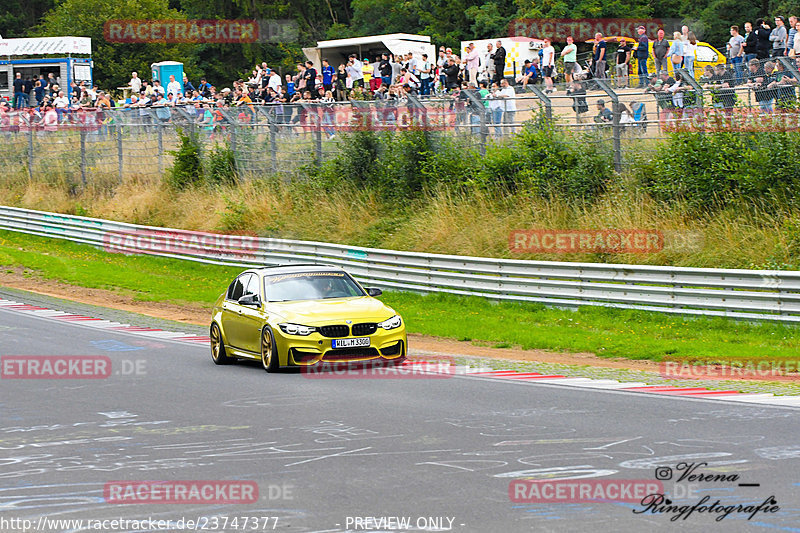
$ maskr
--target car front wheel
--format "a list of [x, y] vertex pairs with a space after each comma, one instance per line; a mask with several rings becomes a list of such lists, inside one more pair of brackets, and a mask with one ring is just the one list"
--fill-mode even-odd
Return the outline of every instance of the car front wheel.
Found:
[[262, 331], [261, 340], [261, 360], [264, 370], [271, 373], [277, 371], [279, 367], [279, 363], [278, 359], [277, 350], [272, 332], [269, 327], [265, 327]]

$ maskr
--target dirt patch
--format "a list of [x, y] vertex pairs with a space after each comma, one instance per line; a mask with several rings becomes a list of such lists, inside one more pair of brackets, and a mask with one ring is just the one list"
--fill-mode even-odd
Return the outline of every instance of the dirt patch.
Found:
[[[195, 305], [181, 305], [159, 302], [138, 301], [133, 296], [108, 290], [81, 287], [24, 273], [24, 269], [18, 268], [12, 272], [0, 271], [0, 284], [7, 287], [82, 303], [136, 313], [157, 318], [204, 326], [209, 325], [210, 307]], [[428, 354], [457, 355], [536, 362], [541, 362], [574, 365], [584, 365], [609, 368], [658, 371], [658, 363], [651, 361], [640, 361], [621, 359], [602, 359], [591, 353], [566, 353], [541, 350], [525, 350], [518, 348], [495, 348], [477, 345], [470, 342], [413, 334], [409, 334], [409, 344], [412, 352]]]

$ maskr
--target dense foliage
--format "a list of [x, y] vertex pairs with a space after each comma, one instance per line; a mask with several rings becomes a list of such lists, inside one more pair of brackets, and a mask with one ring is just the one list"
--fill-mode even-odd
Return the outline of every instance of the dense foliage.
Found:
[[[184, 61], [191, 79], [206, 75], [214, 84], [223, 84], [246, 74], [256, 62], [266, 61], [284, 71], [290, 70], [294, 62], [302, 58], [302, 47], [313, 44], [317, 40], [396, 32], [429, 34], [436, 44], [457, 47], [461, 40], [491, 38], [507, 35], [509, 22], [516, 18], [594, 18], [635, 17], [680, 18], [690, 25], [698, 36], [723, 50], [729, 26], [762, 16], [800, 14], [800, 0], [643, 0], [615, 0], [600, 2], [593, 0], [498, 0], [490, 3], [477, 0], [326, 0], [289, 0], [254, 2], [234, 0], [133, 0], [109, 3], [102, 0], [7, 0], [0, 8], [0, 35], [11, 37], [42, 35], [69, 35], [88, 36], [94, 39], [95, 76], [101, 85], [111, 88], [126, 83], [131, 70], [148, 72], [150, 63], [166, 59]], [[290, 19], [297, 23], [299, 34], [296, 42], [245, 44], [152, 45], [107, 43], [102, 38], [103, 23], [110, 19]]]

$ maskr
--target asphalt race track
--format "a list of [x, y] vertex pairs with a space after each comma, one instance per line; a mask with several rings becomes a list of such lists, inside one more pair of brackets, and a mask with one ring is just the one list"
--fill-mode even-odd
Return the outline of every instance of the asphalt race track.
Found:
[[[111, 359], [111, 373], [106, 379], [10, 379], [5, 371], [0, 382], [0, 531], [22, 531], [20, 520], [31, 520], [31, 531], [90, 531], [88, 524], [59, 525], [51, 520], [171, 520], [166, 529], [147, 524], [116, 528], [109, 522], [104, 531], [238, 531], [259, 529], [287, 532], [396, 531], [510, 532], [524, 531], [800, 531], [800, 410], [795, 408], [595, 390], [459, 376], [417, 375], [413, 378], [310, 378], [297, 372], [265, 373], [256, 363], [214, 366], [207, 347], [101, 330], [0, 310], [0, 356], [101, 356]], [[673, 478], [662, 483], [674, 505], [694, 505], [707, 496], [732, 510], [727, 514], [695, 511], [688, 517], [646, 511], [642, 503], [611, 501], [514, 502], [508, 490], [514, 480], [577, 481], [639, 480], [640, 485], [668, 475], [669, 466]], [[224, 503], [219, 501], [110, 503], [106, 499], [109, 483], [186, 480], [251, 482], [259, 491], [253, 503]], [[723, 480], [676, 481], [681, 463], [700, 465], [693, 474], [722, 476]], [[772, 496], [775, 501], [769, 512], [741, 513], [734, 506], [757, 506]], [[180, 528], [189, 520], [198, 521], [193, 528]]]

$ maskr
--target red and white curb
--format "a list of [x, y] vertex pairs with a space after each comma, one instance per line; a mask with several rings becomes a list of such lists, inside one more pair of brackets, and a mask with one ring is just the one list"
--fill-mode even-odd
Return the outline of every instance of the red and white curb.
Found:
[[[684, 397], [721, 399], [746, 403], [800, 407], [800, 396], [776, 396], [770, 393], [744, 393], [734, 390], [712, 390], [702, 387], [695, 387], [660, 385], [649, 385], [643, 382], [620, 382], [615, 380], [569, 377], [562, 375], [546, 374], [508, 370], [495, 370], [491, 368], [460, 365], [446, 372], [458, 375], [466, 375], [534, 384], [554, 384], [593, 389], [601, 389]], [[104, 330], [117, 331], [144, 337], [182, 342], [197, 345], [207, 345], [211, 342], [209, 337], [137, 326], [26, 304], [0, 298], [0, 308], [56, 321], [78, 323], [83, 326]], [[415, 361], [405, 361], [404, 365], [419, 367], [427, 371], [435, 372], [437, 361]]]
[[211, 339], [207, 336], [200, 336], [177, 332], [172, 332], [154, 328], [136, 326], [77, 314], [73, 314], [62, 311], [16, 302], [10, 300], [0, 299], [0, 308], [48, 319], [64, 322], [80, 323], [81, 325], [98, 329], [116, 331], [121, 331], [145, 337], [183, 342], [194, 344], [208, 344]]

